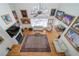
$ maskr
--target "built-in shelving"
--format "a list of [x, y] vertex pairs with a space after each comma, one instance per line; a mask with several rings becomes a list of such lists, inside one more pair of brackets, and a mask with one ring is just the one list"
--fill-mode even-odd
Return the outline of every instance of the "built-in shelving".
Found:
[[[78, 16], [72, 16], [72, 15], [69, 15], [67, 14], [65, 15], [65, 13], [64, 13], [64, 17], [63, 14], [57, 17], [55, 16], [55, 20], [59, 21], [67, 29], [62, 33], [61, 37], [59, 38], [60, 41], [61, 39], [64, 40], [64, 38], [67, 39], [68, 42], [69, 42], [69, 43], [76, 52], [78, 53], [79, 52], [79, 17]], [[68, 35], [69, 31], [74, 32]], [[56, 50], [61, 50], [59, 48], [56, 47]], [[55, 44], [55, 46], [57, 46], [57, 44], [56, 43], [54, 43]], [[65, 45], [68, 45], [68, 44], [65, 44]], [[69, 48], [66, 48], [69, 49]], [[71, 19], [69, 20], [69, 19]], [[59, 18], [58, 17], [59, 17]], [[77, 23], [77, 24], [76, 23]], [[63, 42], [64, 43], [64, 42]], [[67, 46], [68, 47], [68, 46]]]
[[[78, 20], [78, 16], [76, 20], [75, 18], [73, 23], [68, 30], [65, 35], [65, 37], [74, 48], [79, 52], [79, 33], [76, 29], [74, 26], [73, 28], [74, 24], [79, 23], [77, 22]], [[77, 29], [78, 27], [79, 25], [77, 25]]]
[[67, 28], [69, 26], [62, 21], [55, 17], [55, 21], [56, 20], [65, 27]]
[[66, 46], [62, 41], [62, 45], [60, 45], [59, 41], [55, 40], [54, 39], [53, 43], [55, 47], [57, 53], [65, 53], [66, 47]]

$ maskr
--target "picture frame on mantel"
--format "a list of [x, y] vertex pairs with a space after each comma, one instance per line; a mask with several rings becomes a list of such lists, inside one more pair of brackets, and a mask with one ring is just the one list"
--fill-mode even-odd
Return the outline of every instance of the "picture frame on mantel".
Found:
[[7, 25], [12, 22], [12, 20], [9, 14], [6, 14], [1, 16], [3, 20]]

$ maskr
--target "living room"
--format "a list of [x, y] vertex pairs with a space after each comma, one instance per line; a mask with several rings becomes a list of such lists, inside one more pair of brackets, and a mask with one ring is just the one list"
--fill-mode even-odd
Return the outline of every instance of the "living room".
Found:
[[0, 17], [1, 15], [0, 20], [1, 18], [0, 23], [0, 55], [2, 56], [6, 56], [4, 55], [9, 56], [75, 56], [79, 55], [79, 39], [78, 41], [79, 35], [78, 37], [79, 32], [78, 23], [79, 25], [78, 21], [79, 19], [78, 15], [79, 17], [79, 6], [78, 8], [79, 3], [3, 3], [1, 4], [0, 2]]

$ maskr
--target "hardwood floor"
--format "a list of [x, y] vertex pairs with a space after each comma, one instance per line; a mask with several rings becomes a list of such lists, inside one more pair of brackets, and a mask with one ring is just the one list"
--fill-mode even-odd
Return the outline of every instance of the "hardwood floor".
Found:
[[[52, 41], [58, 37], [60, 33], [60, 32], [53, 31], [51, 32], [45, 32], [46, 36], [47, 35], [49, 43], [51, 50], [51, 52], [20, 52], [20, 49], [21, 45], [17, 44], [19, 45], [13, 45], [12, 50], [8, 52], [7, 56], [64, 56], [64, 53], [56, 53], [55, 47], [54, 46], [52, 42]], [[26, 30], [25, 29], [23, 33], [24, 35], [33, 34], [34, 32]]]

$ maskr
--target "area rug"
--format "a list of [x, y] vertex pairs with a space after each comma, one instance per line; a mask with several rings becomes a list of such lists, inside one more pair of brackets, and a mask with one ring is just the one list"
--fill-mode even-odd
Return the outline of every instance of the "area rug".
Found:
[[36, 34], [28, 35], [22, 45], [20, 52], [51, 52], [51, 51], [48, 40], [47, 36], [43, 34], [37, 33]]

